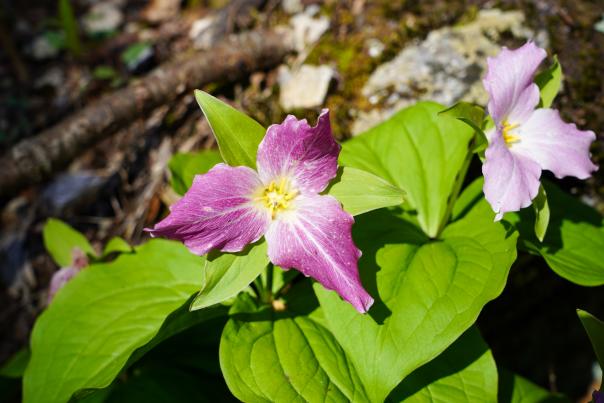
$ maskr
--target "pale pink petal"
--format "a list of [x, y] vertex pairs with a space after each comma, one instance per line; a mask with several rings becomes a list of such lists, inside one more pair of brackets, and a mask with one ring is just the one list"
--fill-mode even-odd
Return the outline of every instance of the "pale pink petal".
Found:
[[70, 280], [77, 275], [80, 270], [76, 268], [72, 267], [64, 267], [54, 273], [51, 279], [49, 288], [47, 304], [51, 302], [58, 291]]
[[291, 211], [285, 211], [279, 214], [270, 226], [266, 234], [269, 258], [275, 264], [287, 269], [292, 268], [296, 269], [320, 282], [327, 289], [334, 290], [344, 299], [350, 303], [360, 312], [366, 312], [373, 303], [373, 299], [365, 290], [360, 281], [357, 263], [361, 253], [352, 240], [351, 229], [354, 219], [342, 209], [339, 202], [331, 196], [309, 195], [301, 195], [294, 200]]
[[591, 144], [596, 138], [593, 131], [581, 131], [573, 124], [565, 123], [560, 117], [558, 111], [551, 109], [537, 109], [527, 121], [515, 130], [515, 133], [521, 140], [511, 145], [512, 152], [523, 155], [534, 160], [544, 169], [551, 171], [559, 178], [567, 176], [573, 176], [583, 180], [589, 177], [593, 171], [597, 170], [597, 166], [591, 162], [589, 149]]
[[539, 102], [539, 89], [533, 82], [534, 75], [539, 65], [546, 56], [546, 51], [529, 42], [516, 50], [510, 50], [504, 47], [497, 57], [487, 58], [488, 71], [483, 83], [489, 95], [488, 109], [490, 114], [498, 125], [506, 119], [512, 124], [524, 122]]
[[282, 124], [271, 125], [268, 130], [258, 149], [257, 160], [258, 171], [261, 179], [266, 184], [283, 176], [291, 178], [293, 187], [304, 193], [318, 193], [325, 189], [331, 179], [337, 175], [337, 159], [341, 148], [335, 141], [332, 135], [328, 110], [324, 109], [321, 113], [316, 126], [312, 128], [305, 119], [299, 121], [293, 116], [289, 115]]
[[269, 211], [261, 207], [252, 199], [262, 186], [256, 172], [247, 167], [231, 167], [221, 163], [212, 168], [208, 173], [196, 176], [192, 185], [183, 198], [171, 206], [169, 215], [152, 229], [148, 230], [152, 236], [160, 236], [180, 240], [194, 253], [202, 255], [213, 249], [218, 249], [225, 252], [239, 252], [248, 244], [257, 241], [267, 229], [270, 221]]
[[485, 161], [482, 167], [484, 178], [483, 190], [486, 198], [497, 215], [495, 220], [500, 220], [506, 212], [518, 211], [522, 208], [529, 206], [537, 194], [540, 184], [541, 167], [534, 161], [524, 156], [514, 154], [506, 145], [500, 132], [494, 136], [485, 152]]
[[88, 256], [78, 247], [74, 247], [72, 250], [72, 261], [71, 266], [78, 270], [80, 270], [88, 266], [89, 262]]

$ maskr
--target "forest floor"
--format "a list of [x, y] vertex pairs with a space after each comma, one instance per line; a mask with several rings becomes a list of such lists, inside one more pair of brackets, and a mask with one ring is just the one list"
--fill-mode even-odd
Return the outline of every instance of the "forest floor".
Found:
[[[219, 75], [202, 87], [246, 112], [265, 126], [281, 121], [289, 112], [314, 122], [322, 106], [331, 109], [335, 136], [344, 141], [413, 100], [431, 98], [446, 104], [460, 99], [485, 101], [479, 88], [486, 54], [501, 45], [516, 46], [531, 38], [548, 48], [549, 56], [556, 54], [564, 70], [564, 86], [554, 105], [567, 120], [600, 134], [592, 150], [596, 164], [604, 164], [604, 2], [584, 0], [432, 0], [422, 1], [310, 0], [270, 1], [172, 0], [44, 1], [34, 3], [0, 1], [0, 160], [23, 142], [60, 125], [101, 97], [146, 81], [149, 74], [180, 56], [211, 55], [224, 37], [245, 30], [275, 30], [285, 27], [296, 51], [248, 74]], [[26, 344], [35, 318], [44, 309], [48, 284], [56, 267], [45, 252], [40, 228], [48, 217], [59, 217], [84, 233], [98, 248], [116, 234], [137, 245], [148, 237], [141, 230], [157, 221], [171, 197], [166, 171], [167, 161], [172, 154], [216, 146], [190, 91], [155, 101], [120, 118], [120, 126], [100, 129], [95, 137], [68, 147], [72, 156], [52, 163], [40, 178], [27, 178], [10, 192], [0, 194], [0, 364]], [[579, 288], [557, 277], [536, 257], [516, 262], [503, 296], [486, 306], [478, 324], [498, 363], [544, 386], [581, 400], [593, 379], [594, 355], [574, 311], [577, 306], [604, 317], [603, 288]], [[599, 173], [585, 182], [566, 180], [561, 185], [604, 213], [604, 177]], [[402, 73], [388, 75], [386, 65], [411, 71], [428, 65], [430, 76], [411, 79]], [[481, 59], [456, 70], [446, 66], [446, 59], [460, 57]], [[437, 92], [429, 83], [436, 78], [442, 79], [448, 91]], [[478, 30], [482, 42], [470, 40], [469, 28]], [[480, 165], [471, 166], [469, 180], [480, 175]], [[308, 75], [299, 76], [303, 64]]]

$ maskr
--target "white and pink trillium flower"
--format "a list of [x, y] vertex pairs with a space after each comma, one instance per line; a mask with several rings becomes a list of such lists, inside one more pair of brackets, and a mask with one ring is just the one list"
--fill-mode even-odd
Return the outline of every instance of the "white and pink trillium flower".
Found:
[[366, 312], [374, 301], [360, 283], [357, 263], [361, 253], [352, 240], [351, 232], [353, 217], [342, 209], [341, 204], [332, 196], [320, 194], [337, 174], [337, 160], [340, 150], [331, 133], [328, 110], [323, 110], [315, 127], [310, 127], [307, 121], [288, 116], [283, 123], [270, 126], [257, 151], [257, 172], [246, 166], [233, 167], [222, 163], [218, 164], [205, 174], [196, 176], [191, 187], [181, 200], [172, 205], [170, 214], [150, 231], [152, 236], [162, 236], [182, 241], [194, 254], [203, 255], [214, 249], [226, 252], [239, 252], [247, 245], [265, 236], [268, 246], [268, 255], [271, 262], [286, 269], [294, 268], [315, 279], [328, 289], [334, 290], [360, 312]]
[[546, 56], [546, 51], [529, 42], [516, 50], [510, 50], [504, 47], [497, 57], [488, 58], [488, 71], [483, 83], [489, 95], [488, 110], [495, 123], [495, 128], [487, 133], [489, 145], [485, 153], [485, 161], [482, 169], [485, 181], [483, 190], [486, 198], [496, 213], [495, 220], [500, 220], [506, 212], [517, 211], [530, 205], [539, 192], [541, 170], [549, 170], [557, 177], [573, 176], [584, 180], [598, 167], [590, 161], [589, 145], [595, 140], [595, 132], [578, 130], [575, 124], [564, 123], [557, 110], [546, 108], [535, 109], [540, 101], [540, 90], [533, 80], [536, 70]]

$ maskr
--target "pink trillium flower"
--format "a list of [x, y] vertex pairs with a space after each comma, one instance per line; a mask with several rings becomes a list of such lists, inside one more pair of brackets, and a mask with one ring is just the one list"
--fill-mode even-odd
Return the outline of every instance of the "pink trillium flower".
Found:
[[72, 251], [72, 261], [70, 266], [62, 268], [54, 273], [51, 279], [48, 294], [47, 304], [50, 304], [57, 292], [83, 269], [88, 266], [89, 263], [87, 255], [80, 249], [76, 247]]
[[337, 159], [341, 149], [332, 136], [328, 110], [324, 109], [315, 127], [310, 127], [306, 120], [298, 120], [293, 116], [288, 116], [283, 123], [270, 126], [257, 151], [257, 172], [246, 166], [234, 167], [221, 163], [213, 167], [208, 173], [196, 176], [191, 187], [181, 200], [172, 205], [170, 214], [150, 231], [152, 236], [162, 236], [182, 241], [194, 254], [203, 255], [216, 248], [224, 252], [239, 252], [247, 245], [265, 236], [268, 246], [268, 255], [271, 262], [286, 269], [294, 268], [315, 279], [328, 289], [334, 290], [360, 312], [366, 312], [374, 301], [364, 289], [359, 278], [357, 263], [362, 253], [352, 241], [351, 230], [354, 220], [333, 196], [320, 194], [337, 174]]
[[549, 170], [557, 177], [573, 176], [584, 180], [598, 168], [590, 160], [589, 146], [596, 139], [593, 131], [581, 131], [573, 124], [564, 123], [557, 110], [546, 108], [535, 109], [540, 99], [539, 87], [532, 81], [536, 70], [546, 56], [546, 51], [529, 42], [516, 50], [510, 50], [504, 47], [497, 57], [488, 58], [488, 72], [483, 83], [489, 95], [488, 110], [495, 123], [495, 128], [487, 133], [489, 144], [485, 154], [485, 162], [482, 169], [485, 180], [483, 189], [486, 198], [496, 213], [495, 220], [500, 220], [506, 212], [517, 211], [530, 205], [537, 194], [540, 186], [540, 178], [542, 170]]

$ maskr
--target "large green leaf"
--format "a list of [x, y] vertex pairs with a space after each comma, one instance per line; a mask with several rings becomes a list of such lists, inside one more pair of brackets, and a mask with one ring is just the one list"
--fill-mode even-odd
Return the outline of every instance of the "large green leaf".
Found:
[[228, 322], [223, 332], [220, 348], [220, 360], [223, 373], [231, 392], [239, 399], [245, 402], [332, 401], [339, 402], [356, 401], [368, 401], [364, 390], [352, 366], [330, 332], [321, 325], [306, 316], [274, 318], [268, 312], [242, 317], [235, 317]]
[[256, 158], [257, 148], [264, 136], [265, 130], [260, 124], [248, 116], [214, 97], [200, 90], [195, 90], [195, 97], [198, 103], [209, 123], [216, 138], [223, 160], [228, 164], [234, 166], [244, 165], [254, 168], [256, 167]]
[[496, 365], [491, 352], [476, 328], [472, 327], [453, 344], [438, 357], [415, 371], [399, 384], [389, 397], [388, 401], [416, 403], [423, 402], [429, 403], [470, 402], [484, 403], [497, 401], [497, 389], [498, 377]]
[[[457, 210], [457, 221], [445, 228], [441, 240], [426, 242], [411, 225], [391, 214], [380, 211], [361, 216], [374, 223], [364, 226], [360, 221], [354, 238], [364, 253], [360, 261], [360, 269], [364, 284], [376, 301], [368, 315], [360, 315], [334, 293], [316, 283], [315, 288], [329, 328], [351, 359], [372, 401], [382, 401], [399, 382], [416, 369], [436, 357], [474, 323], [483, 306], [502, 292], [510, 267], [516, 256], [516, 232], [493, 220], [490, 206], [482, 200], [474, 205], [460, 206]], [[462, 194], [461, 200], [465, 203], [468, 198]]]
[[602, 217], [597, 211], [564, 192], [550, 182], [544, 181], [543, 185], [546, 191], [551, 214], [547, 232], [542, 243], [537, 240], [533, 230], [534, 214], [532, 209], [525, 209], [515, 214], [506, 214], [505, 218], [516, 225], [521, 235], [521, 245], [528, 250], [542, 256], [550, 267], [559, 275], [575, 283], [586, 286], [604, 285], [604, 221]]
[[96, 253], [85, 236], [67, 224], [57, 219], [50, 218], [43, 227], [43, 239], [45, 247], [52, 257], [56, 264], [62, 267], [70, 266], [72, 262], [72, 253], [74, 248], [78, 248], [87, 254], [93, 255]]
[[189, 153], [179, 153], [170, 158], [169, 167], [171, 174], [171, 185], [175, 192], [182, 195], [191, 187], [195, 175], [206, 173], [215, 165], [222, 162], [222, 158], [217, 150], [204, 150], [199, 152]]
[[[31, 343], [32, 356], [24, 376], [24, 402], [65, 402], [76, 392], [82, 389], [107, 387], [125, 365], [133, 353], [153, 339], [161, 329], [168, 315], [183, 305], [200, 286], [202, 278], [201, 260], [176, 241], [154, 240], [139, 247], [131, 254], [122, 254], [114, 262], [90, 265], [64, 287], [56, 296], [49, 308], [39, 317], [32, 332]], [[216, 312], [208, 311], [208, 315], [214, 316]]]
[[588, 335], [601, 367], [604, 368], [604, 322], [587, 312], [582, 310], [577, 310], [578, 315]]
[[203, 284], [201, 290], [196, 297], [191, 306], [192, 311], [220, 303], [235, 296], [249, 285], [266, 267], [269, 262], [267, 254], [267, 247], [266, 242], [262, 241], [260, 243], [247, 248], [243, 251], [239, 253], [220, 253], [214, 252], [209, 254], [203, 271], [204, 275]]
[[344, 209], [353, 216], [384, 207], [397, 206], [402, 205], [404, 192], [378, 176], [362, 170], [350, 167], [344, 167], [339, 170], [338, 175], [331, 184], [326, 193], [338, 199], [342, 204]]
[[499, 403], [570, 403], [570, 400], [564, 396], [556, 393], [552, 393], [543, 388], [520, 376], [504, 369], [499, 369]]
[[343, 165], [365, 170], [381, 177], [405, 191], [410, 208], [416, 210], [419, 224], [426, 234], [432, 237], [436, 236], [447, 211], [447, 202], [454, 186], [456, 178], [463, 165], [473, 133], [472, 128], [452, 117], [437, 114], [445, 108], [437, 103], [422, 102], [401, 111], [385, 122], [344, 143], [340, 159]]

